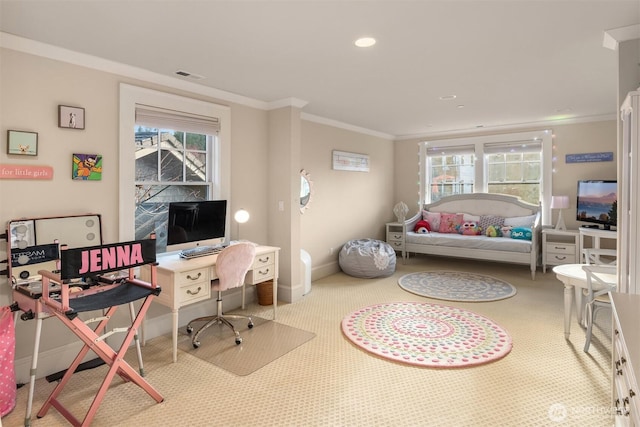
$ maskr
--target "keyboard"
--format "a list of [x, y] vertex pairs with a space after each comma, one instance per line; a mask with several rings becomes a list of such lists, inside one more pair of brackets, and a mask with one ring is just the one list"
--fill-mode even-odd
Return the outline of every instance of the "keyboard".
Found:
[[191, 249], [182, 250], [179, 254], [181, 258], [189, 259], [199, 257], [212, 255], [220, 253], [224, 247], [218, 246], [204, 246], [202, 247], [198, 247]]

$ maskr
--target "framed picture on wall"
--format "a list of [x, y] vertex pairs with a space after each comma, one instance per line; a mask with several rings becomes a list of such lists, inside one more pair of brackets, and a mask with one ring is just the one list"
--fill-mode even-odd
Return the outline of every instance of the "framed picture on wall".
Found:
[[73, 154], [72, 173], [72, 180], [86, 180], [99, 181], [102, 177], [102, 155], [96, 154]]
[[61, 128], [65, 128], [83, 130], [85, 127], [85, 112], [84, 108], [59, 105], [58, 108], [58, 126]]
[[30, 132], [13, 130], [8, 130], [7, 135], [7, 154], [18, 155], [27, 155], [36, 156], [38, 147], [38, 134], [34, 132]]

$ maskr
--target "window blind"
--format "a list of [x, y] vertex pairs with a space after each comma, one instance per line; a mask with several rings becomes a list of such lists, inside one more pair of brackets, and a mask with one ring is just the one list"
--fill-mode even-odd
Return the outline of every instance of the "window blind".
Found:
[[427, 156], [441, 156], [475, 154], [475, 149], [473, 145], [466, 145], [444, 146], [431, 146], [427, 145]]
[[153, 128], [168, 129], [193, 133], [209, 135], [216, 135], [220, 129], [220, 123], [219, 118], [192, 114], [179, 111], [163, 109], [151, 106], [136, 104], [136, 125], [139, 125]]
[[485, 154], [508, 153], [525, 153], [542, 152], [542, 141], [537, 141], [527, 140], [525, 141], [515, 141], [500, 143], [488, 143], [483, 146], [483, 150]]

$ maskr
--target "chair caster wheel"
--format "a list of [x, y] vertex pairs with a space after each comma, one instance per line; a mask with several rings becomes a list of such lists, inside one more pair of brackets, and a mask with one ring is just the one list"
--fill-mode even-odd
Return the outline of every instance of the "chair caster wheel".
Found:
[[196, 341], [192, 342], [192, 344], [194, 348], [198, 348], [200, 347], [200, 343], [199, 341]]
[[186, 327], [186, 331], [189, 335], [190, 334], [193, 332], [193, 327], [189, 325]]
[[249, 322], [248, 324], [248, 328], [250, 329], [254, 327], [254, 326], [253, 322]]
[[239, 337], [235, 339], [235, 341], [236, 345], [240, 345], [242, 342], [242, 338]]

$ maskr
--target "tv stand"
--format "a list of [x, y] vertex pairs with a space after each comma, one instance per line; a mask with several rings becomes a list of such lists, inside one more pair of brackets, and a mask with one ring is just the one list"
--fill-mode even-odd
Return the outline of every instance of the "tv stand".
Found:
[[588, 248], [601, 249], [601, 239], [610, 239], [614, 240], [613, 248], [617, 247], [615, 246], [615, 240], [617, 240], [617, 231], [608, 229], [594, 228], [594, 226], [582, 226], [579, 228], [580, 238], [580, 263], [583, 262], [583, 250], [587, 248], [585, 248], [585, 237], [589, 237], [591, 240], [591, 246], [586, 247]]

